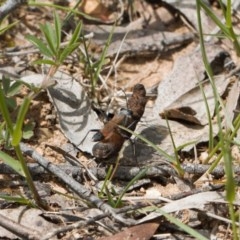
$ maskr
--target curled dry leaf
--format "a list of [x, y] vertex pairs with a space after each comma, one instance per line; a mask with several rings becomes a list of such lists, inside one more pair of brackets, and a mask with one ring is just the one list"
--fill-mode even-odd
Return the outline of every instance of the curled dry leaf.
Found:
[[[204, 125], [208, 124], [208, 119], [206, 107], [204, 102], [203, 91], [206, 97], [211, 116], [213, 116], [215, 109], [215, 102], [214, 95], [211, 84], [206, 78], [206, 73], [202, 61], [200, 49], [189, 55], [181, 57], [175, 62], [172, 72], [159, 84], [158, 91], [158, 97], [154, 108], [156, 113], [160, 113], [160, 116], [164, 118], [166, 117], [170, 119], [185, 120], [185, 121], [200, 125]], [[218, 74], [224, 71], [224, 61], [230, 56], [218, 47], [208, 46], [206, 52], [207, 50], [213, 70], [213, 72]], [[220, 96], [224, 93], [229, 83], [224, 74], [222, 74], [214, 77], [215, 85]], [[200, 83], [202, 87], [201, 91]]]
[[[204, 101], [203, 93], [201, 92], [203, 91], [205, 95], [212, 117], [215, 109], [215, 100], [213, 94], [211, 83], [207, 81], [202, 84], [202, 90], [199, 85], [198, 85], [191, 89], [186, 93], [181, 96], [160, 113], [160, 116], [163, 118], [182, 120], [192, 123], [200, 125], [204, 125], [208, 124], [208, 120], [206, 108]], [[229, 83], [229, 79], [225, 79], [225, 75], [220, 75], [215, 77], [215, 82], [218, 92], [221, 96], [225, 91]]]

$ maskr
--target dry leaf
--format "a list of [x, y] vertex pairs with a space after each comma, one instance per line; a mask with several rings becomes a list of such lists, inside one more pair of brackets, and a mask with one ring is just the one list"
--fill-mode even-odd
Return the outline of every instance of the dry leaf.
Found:
[[[220, 193], [216, 192], [201, 192], [203, 193], [199, 193], [180, 199], [181, 200], [172, 201], [171, 203], [167, 203], [164, 207], [160, 208], [163, 212], [170, 213], [175, 212], [186, 209], [198, 209], [203, 210], [205, 205], [211, 202], [214, 202], [218, 200], [224, 200], [224, 196]], [[163, 215], [159, 212], [152, 212], [147, 216], [139, 220], [138, 223], [141, 223], [155, 219]]]
[[[31, 209], [27, 209], [26, 207], [20, 206], [20, 207], [13, 209], [4, 209], [0, 210], [1, 215], [5, 216], [10, 219], [22, 225], [38, 231], [43, 233], [45, 232], [46, 233], [52, 230], [56, 227], [56, 225], [50, 222], [46, 221], [46, 219], [42, 217], [41, 218], [42, 211], [38, 209], [33, 208]], [[10, 239], [16, 239], [16, 238], [15, 234], [10, 233], [9, 231], [4, 228], [0, 227], [0, 237], [1, 239], [5, 238]]]
[[[182, 120], [200, 125], [204, 125], [208, 124], [208, 118], [205, 104], [202, 92], [200, 86], [197, 86], [191, 89], [186, 93], [181, 96], [177, 99], [164, 110], [160, 115], [163, 118]], [[215, 99], [214, 99], [212, 87], [209, 81], [207, 81], [202, 84], [203, 91], [206, 97], [209, 109], [212, 118], [215, 110]], [[220, 96], [224, 93], [230, 81], [226, 79], [224, 75], [219, 75], [214, 78], [216, 87], [218, 92]]]
[[71, 76], [58, 72], [57, 72], [54, 77], [58, 83], [55, 86], [48, 88], [48, 92], [57, 111], [61, 128], [66, 137], [75, 145], [80, 149], [89, 153], [92, 153], [92, 148], [95, 143], [91, 139], [91, 134], [88, 132], [94, 129], [99, 129], [102, 127], [102, 123], [98, 119], [97, 114], [92, 110], [91, 105], [89, 99], [85, 93], [83, 89], [77, 81], [73, 80]]
[[110, 14], [107, 8], [98, 0], [83, 0], [81, 6], [81, 10], [85, 13], [93, 17], [101, 19], [106, 21], [109, 20], [109, 16]]
[[[92, 133], [88, 133], [93, 129], [99, 129], [102, 127], [102, 123], [100, 122], [96, 113], [91, 109], [91, 105], [89, 100], [83, 89], [80, 84], [67, 74], [60, 72], [56, 72], [53, 79], [57, 82], [55, 85], [47, 89], [53, 104], [57, 111], [59, 120], [60, 126], [63, 132], [67, 139], [81, 150], [92, 154], [92, 148], [95, 143], [91, 139]], [[21, 79], [36, 86], [41, 86], [44, 76], [38, 74], [27, 76]]]
[[[200, 50], [198, 50], [189, 55], [181, 57], [176, 60], [172, 71], [166, 78], [161, 81], [158, 88], [158, 95], [154, 109], [155, 114], [161, 113], [163, 116], [165, 111], [168, 113], [172, 109], [176, 110], [171, 115], [175, 116], [177, 110], [183, 114], [178, 117], [181, 119], [187, 115], [187, 120], [192, 120], [192, 122], [204, 125], [208, 123], [205, 104], [204, 105], [203, 96], [199, 84], [205, 79], [206, 75], [201, 56]], [[213, 93], [210, 82], [205, 80], [202, 84], [206, 96], [208, 100], [208, 103], [212, 116], [215, 108], [215, 102], [213, 97]], [[220, 56], [227, 57], [224, 51], [218, 47], [208, 46], [206, 49], [209, 58], [212, 62]], [[224, 92], [228, 84], [223, 75], [215, 76], [215, 82], [220, 95]], [[218, 73], [219, 69], [217, 69]]]
[[146, 223], [135, 226], [128, 228], [125, 230], [114, 235], [113, 236], [100, 238], [100, 240], [124, 240], [122, 239], [134, 240], [138, 239], [139, 240], [147, 240], [151, 238], [157, 229], [159, 225], [159, 223], [157, 222], [148, 222], [150, 223]]
[[236, 110], [237, 110], [239, 103], [240, 90], [240, 86], [238, 80], [235, 80], [234, 84], [232, 85], [227, 98], [226, 105], [224, 110], [225, 115], [224, 113], [225, 119], [224, 117], [225, 128], [227, 129], [232, 127], [232, 122], [234, 119], [236, 115], [235, 109]]
[[[196, 1], [188, 0], [174, 1], [174, 4], [172, 0], [166, 0], [166, 2], [170, 4], [173, 7], [182, 13], [184, 17], [184, 18], [188, 19], [184, 21], [189, 25], [191, 24], [195, 29], [198, 29], [198, 23], [196, 11]], [[204, 32], [207, 33], [214, 29], [216, 25], [214, 24], [204, 11], [201, 11], [201, 20], [202, 24], [204, 27]]]

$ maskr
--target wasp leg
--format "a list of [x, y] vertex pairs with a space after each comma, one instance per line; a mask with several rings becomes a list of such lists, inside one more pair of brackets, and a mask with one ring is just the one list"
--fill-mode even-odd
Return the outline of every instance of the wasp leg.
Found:
[[[82, 140], [79, 145], [81, 145], [83, 143], [90, 132], [99, 132], [101, 131], [98, 129], [92, 129], [88, 131], [85, 136]], [[97, 139], [96, 141], [98, 141]], [[98, 133], [96, 133], [96, 134], [97, 134]], [[93, 137], [94, 137], [94, 136], [93, 135]]]
[[102, 134], [100, 130], [99, 130], [93, 135], [92, 140], [92, 141], [96, 142], [100, 141], [104, 139], [104, 135]]

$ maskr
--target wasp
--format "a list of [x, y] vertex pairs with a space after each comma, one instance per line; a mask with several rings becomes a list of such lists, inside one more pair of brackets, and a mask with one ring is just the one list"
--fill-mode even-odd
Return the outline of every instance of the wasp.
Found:
[[133, 92], [127, 103], [127, 108], [122, 108], [118, 113], [114, 115], [112, 119], [107, 122], [101, 130], [99, 130], [93, 135], [92, 140], [97, 142], [93, 147], [92, 152], [95, 157], [100, 159], [104, 159], [112, 156], [118, 154], [125, 140], [130, 138], [131, 134], [128, 132], [123, 130], [118, 127], [120, 125], [125, 127], [133, 131], [134, 131], [144, 112], [147, 101], [146, 92], [145, 87], [141, 84], [136, 84], [133, 89]]

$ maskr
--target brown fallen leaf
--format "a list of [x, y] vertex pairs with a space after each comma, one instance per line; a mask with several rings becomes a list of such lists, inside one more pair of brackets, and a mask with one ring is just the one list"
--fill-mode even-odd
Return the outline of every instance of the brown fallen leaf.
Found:
[[[202, 90], [204, 92], [208, 105], [211, 116], [213, 116], [215, 111], [215, 101], [211, 83], [206, 78], [206, 74], [204, 66], [202, 62], [201, 53], [198, 48], [190, 54], [179, 58], [174, 64], [172, 72], [164, 79], [160, 82], [158, 90], [158, 96], [155, 104], [154, 111], [156, 113], [160, 113], [160, 116], [164, 118], [165, 116], [171, 119], [178, 120], [182, 120], [203, 126], [208, 124], [208, 118]], [[229, 79], [226, 79], [227, 74], [225, 72], [225, 61], [231, 61], [228, 53], [222, 49], [216, 46], [216, 48], [211, 45], [207, 45], [208, 58], [215, 74], [222, 74], [220, 75], [214, 76], [215, 85], [220, 96], [224, 93], [229, 83]]]
[[83, 12], [91, 16], [102, 20], [105, 21], [109, 20], [110, 13], [106, 7], [98, 0], [83, 0], [80, 8]]
[[159, 114], [163, 119], [170, 119], [183, 120], [189, 122], [190, 122], [201, 125], [201, 122], [193, 115], [196, 115], [196, 111], [189, 107], [178, 107], [180, 108], [172, 109], [167, 109], [163, 112]]
[[[206, 108], [204, 101], [205, 101], [200, 87], [198, 85], [188, 91], [178, 98], [176, 100], [160, 113], [160, 116], [165, 119], [166, 117], [170, 119], [177, 120], [184, 120], [188, 122], [204, 126], [204, 125], [208, 124], [208, 120]], [[215, 108], [215, 100], [213, 94], [211, 83], [208, 81], [203, 83], [202, 86], [207, 101], [211, 116], [215, 115], [214, 114]], [[215, 76], [215, 84], [218, 92], [220, 96], [224, 93], [226, 89], [230, 82], [230, 80], [226, 79], [224, 75]]]
[[113, 236], [105, 237], [100, 238], [100, 240], [124, 240], [122, 239], [134, 240], [138, 239], [139, 240], [147, 240], [151, 238], [157, 229], [160, 223], [158, 222], [150, 222], [146, 223], [138, 225], [125, 229], [125, 230], [114, 235]]

